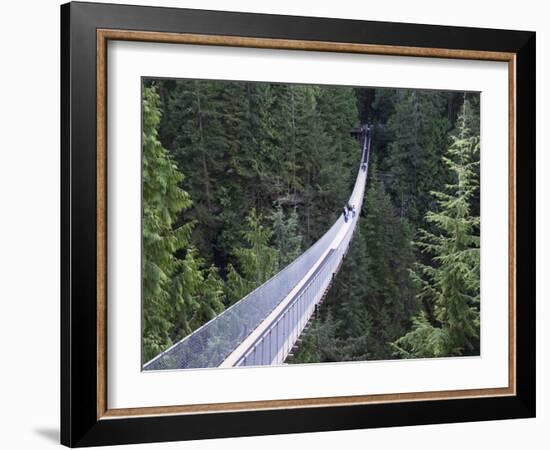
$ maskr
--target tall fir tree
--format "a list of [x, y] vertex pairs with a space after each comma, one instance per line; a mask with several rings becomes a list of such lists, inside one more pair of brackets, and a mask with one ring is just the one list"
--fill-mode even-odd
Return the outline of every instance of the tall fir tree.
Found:
[[471, 200], [479, 188], [478, 166], [479, 162], [479, 135], [473, 135], [467, 125], [469, 121], [465, 100], [463, 114], [458, 118], [457, 132], [443, 160], [454, 175], [454, 182], [447, 185], [446, 192], [433, 192], [438, 208], [427, 213], [426, 220], [436, 228], [436, 232], [421, 230], [420, 239], [417, 244], [420, 250], [432, 257], [432, 264], [417, 263], [413, 276], [420, 289], [418, 297], [424, 304], [424, 311], [415, 317], [412, 329], [394, 343], [395, 353], [402, 357], [435, 357], [479, 354], [479, 317], [480, 285], [479, 216], [472, 215]]
[[256, 210], [252, 209], [246, 219], [246, 228], [241, 232], [246, 243], [245, 247], [238, 248], [234, 251], [238, 265], [238, 270], [235, 269], [231, 263], [228, 267], [227, 284], [227, 295], [229, 303], [234, 303], [242, 298], [251, 291], [272, 277], [278, 270], [278, 264], [277, 251], [270, 246], [272, 236], [272, 232], [270, 228], [263, 224], [263, 217], [257, 214]]
[[301, 244], [303, 239], [299, 229], [298, 215], [295, 209], [290, 210], [286, 218], [285, 213], [280, 204], [275, 209], [271, 216], [273, 236], [274, 246], [277, 251], [279, 269], [284, 268], [299, 256], [302, 251]]
[[399, 216], [394, 207], [382, 181], [378, 179], [376, 167], [373, 164], [364, 206], [365, 216], [361, 224], [366, 242], [366, 262], [363, 269], [365, 288], [364, 302], [371, 322], [369, 356], [373, 359], [387, 359], [393, 355], [389, 343], [403, 334], [408, 327], [411, 314], [418, 309], [414, 286], [409, 277], [409, 271], [415, 260], [414, 251], [411, 244], [412, 232], [409, 222]]
[[396, 96], [397, 101], [394, 112], [388, 120], [388, 131], [391, 137], [391, 142], [388, 147], [388, 155], [381, 163], [381, 169], [387, 172], [389, 177], [387, 186], [401, 217], [405, 217], [415, 223], [419, 223], [424, 212], [430, 208], [432, 200], [429, 195], [430, 190], [439, 190], [446, 182], [446, 172], [440, 163], [442, 155], [441, 149], [445, 147], [450, 124], [447, 118], [447, 105], [448, 99], [445, 92], [437, 92], [414, 90], [399, 90]]
[[[143, 90], [143, 165], [142, 169], [143, 183], [143, 255], [142, 278], [143, 300], [143, 359], [147, 361], [170, 345], [174, 340], [188, 333], [206, 317], [211, 318], [223, 309], [222, 297], [223, 293], [221, 282], [214, 269], [210, 269], [205, 281], [201, 268], [202, 262], [190, 244], [190, 236], [194, 223], [190, 222], [176, 226], [177, 215], [191, 207], [192, 203], [189, 194], [178, 186], [184, 178], [158, 139], [158, 128], [161, 116], [159, 97], [155, 89], [150, 87]], [[177, 251], [185, 252], [185, 256], [181, 259], [176, 256]]]

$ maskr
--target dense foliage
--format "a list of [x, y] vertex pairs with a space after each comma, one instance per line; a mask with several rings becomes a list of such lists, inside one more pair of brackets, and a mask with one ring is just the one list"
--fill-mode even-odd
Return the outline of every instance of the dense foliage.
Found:
[[360, 153], [359, 145], [348, 131], [359, 123], [371, 122], [373, 131], [372, 159], [362, 216], [349, 253], [324, 302], [288, 362], [293, 363], [479, 354], [479, 95], [433, 91], [385, 89], [361, 89], [265, 83], [188, 80], [146, 80], [143, 93], [143, 323], [144, 361], [170, 346], [275, 274], [318, 239], [338, 216], [352, 189]]
[[457, 136], [452, 136], [453, 141], [444, 159], [447, 166], [454, 174], [454, 182], [446, 186], [446, 192], [431, 192], [437, 203], [437, 210], [426, 213], [426, 220], [435, 227], [435, 232], [420, 230], [417, 245], [420, 250], [432, 256], [431, 264], [416, 263], [413, 277], [419, 288], [418, 298], [427, 306], [413, 321], [413, 329], [394, 343], [398, 355], [409, 357], [429, 357], [479, 354], [479, 320], [480, 280], [479, 217], [472, 215], [471, 201], [480, 186], [477, 177], [479, 162], [479, 137], [471, 134], [466, 124], [468, 119], [466, 115], [467, 105], [465, 101], [464, 112], [458, 120]]
[[183, 176], [172, 159], [159, 141], [157, 131], [160, 119], [158, 94], [152, 89], [144, 89], [143, 100], [143, 161], [142, 165], [143, 215], [143, 230], [142, 234], [143, 254], [142, 282], [143, 300], [143, 359], [146, 361], [223, 310], [223, 283], [213, 266], [206, 269], [204, 262], [198, 255], [190, 237], [194, 222], [175, 225], [176, 218], [182, 212], [190, 208], [192, 204], [189, 194], [178, 186], [183, 181]]

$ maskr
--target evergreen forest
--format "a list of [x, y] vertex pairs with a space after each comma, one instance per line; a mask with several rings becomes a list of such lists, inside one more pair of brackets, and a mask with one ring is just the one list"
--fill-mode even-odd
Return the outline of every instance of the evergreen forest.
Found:
[[468, 92], [175, 79], [144, 79], [142, 93], [142, 195], [143, 199], [142, 246], [143, 362], [148, 361], [207, 322], [277, 273], [313, 244], [338, 218], [352, 190], [360, 159], [360, 144], [349, 131], [360, 124], [370, 124], [372, 140], [367, 188], [358, 226], [347, 256], [331, 287], [286, 363], [304, 363], [480, 355], [480, 198], [479, 193], [480, 95]]

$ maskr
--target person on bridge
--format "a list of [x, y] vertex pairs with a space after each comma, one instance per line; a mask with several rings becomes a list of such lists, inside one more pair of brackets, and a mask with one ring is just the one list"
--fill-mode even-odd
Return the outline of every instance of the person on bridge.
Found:
[[356, 210], [355, 205], [354, 203], [352, 206], [352, 217], [354, 218], [356, 214]]
[[348, 211], [347, 206], [344, 206], [343, 211], [344, 220], [347, 224], [348, 218]]

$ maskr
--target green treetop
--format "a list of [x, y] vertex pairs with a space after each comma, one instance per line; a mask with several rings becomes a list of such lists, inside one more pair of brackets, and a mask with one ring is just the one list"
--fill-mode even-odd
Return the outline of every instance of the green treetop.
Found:
[[261, 215], [258, 215], [255, 209], [252, 209], [246, 219], [246, 226], [242, 233], [246, 246], [239, 248], [234, 251], [238, 264], [239, 271], [235, 270], [232, 264], [228, 264], [227, 281], [227, 295], [230, 303], [234, 303], [242, 298], [255, 288], [259, 286], [278, 272], [278, 261], [277, 250], [271, 247], [270, 243], [272, 236], [272, 232], [270, 228], [262, 224], [263, 219]]
[[278, 265], [280, 269], [285, 267], [300, 255], [301, 251], [302, 236], [299, 231], [298, 215], [295, 209], [291, 210], [286, 218], [282, 207], [278, 205], [272, 214], [271, 218], [273, 225], [273, 240], [278, 253]]

